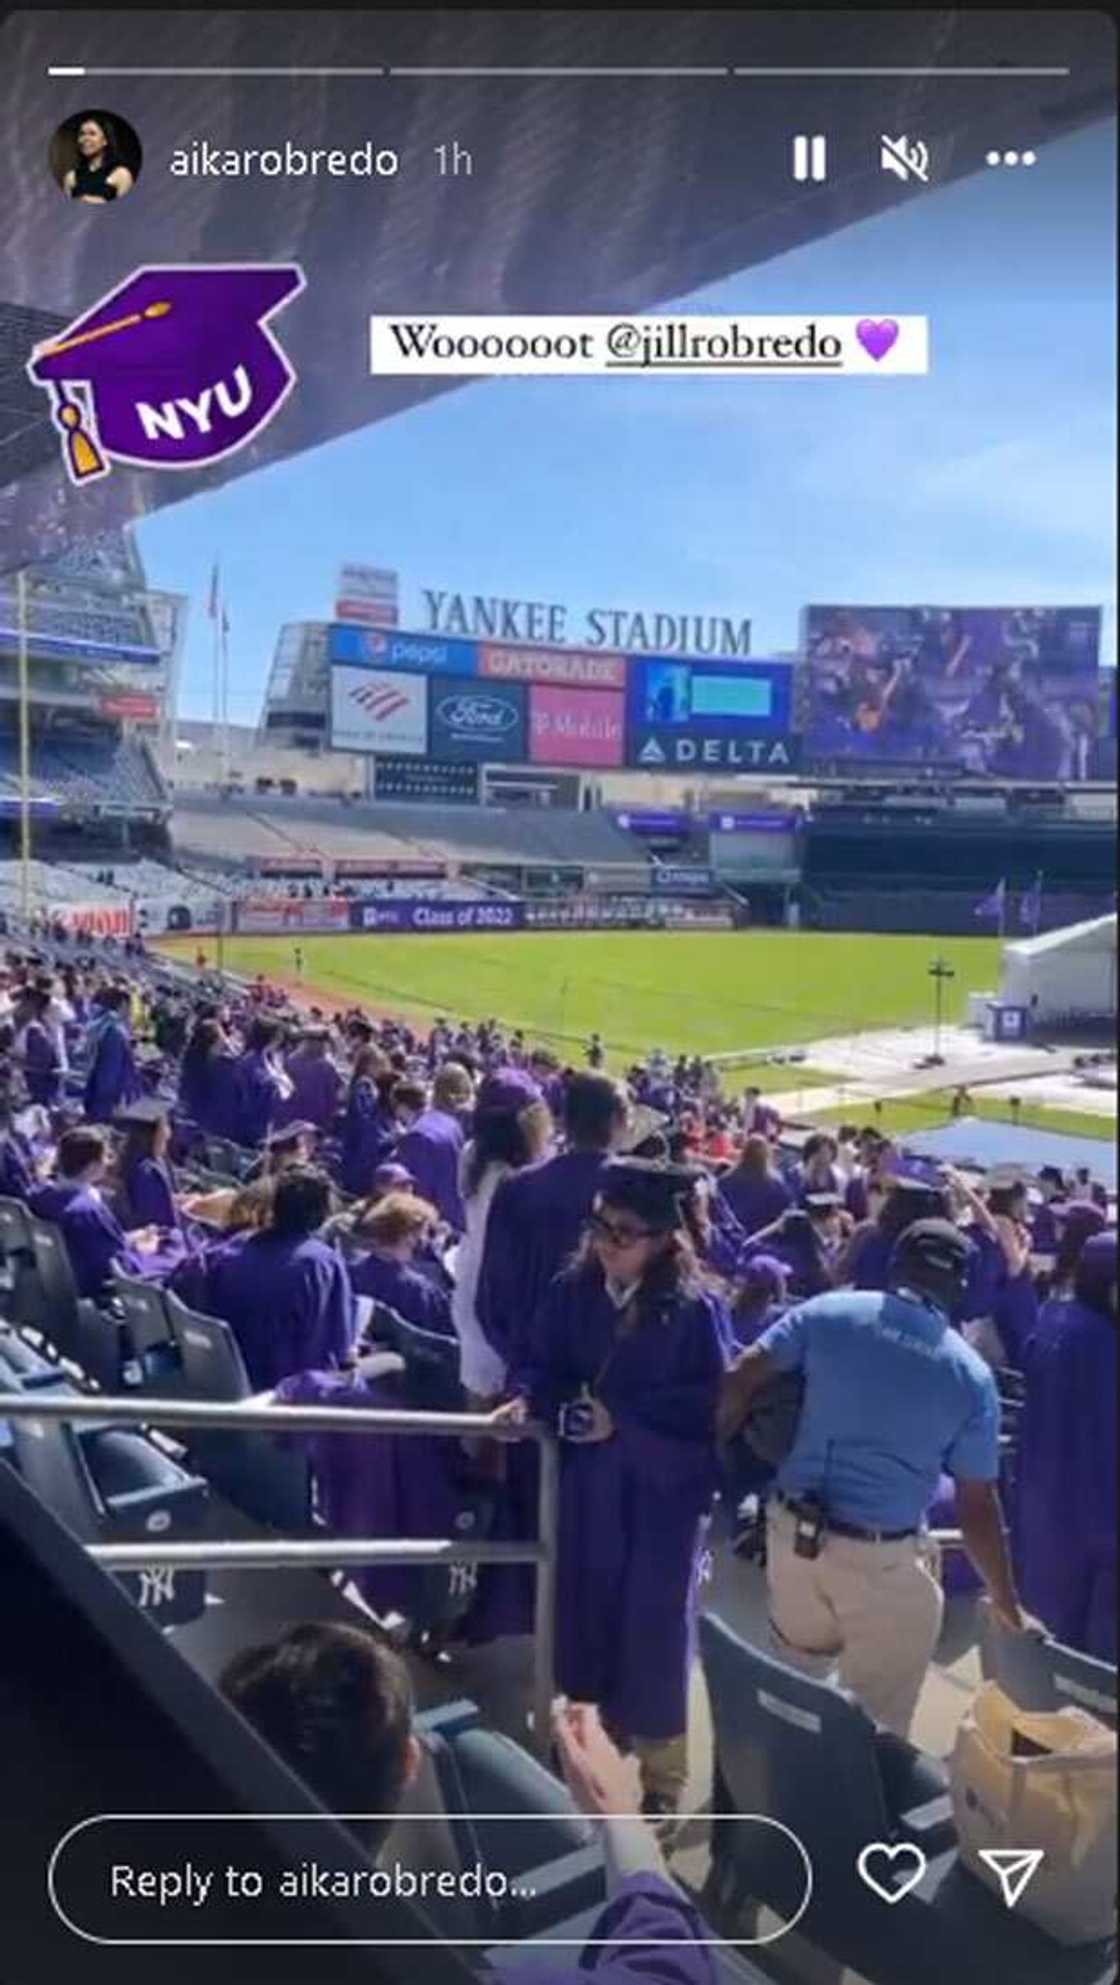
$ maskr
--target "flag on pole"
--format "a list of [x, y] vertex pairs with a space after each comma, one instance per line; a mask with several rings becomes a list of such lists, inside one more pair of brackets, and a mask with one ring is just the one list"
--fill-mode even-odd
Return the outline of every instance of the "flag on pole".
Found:
[[1019, 913], [1021, 926], [1037, 935], [1041, 923], [1043, 890], [1043, 877], [1039, 871], [1030, 890], [1024, 893], [1020, 900]]
[[221, 629], [223, 640], [227, 640], [230, 632], [230, 625], [227, 607], [223, 602], [221, 612]]
[[1002, 923], [1006, 907], [1007, 887], [1006, 878], [1001, 878], [995, 889], [976, 906], [973, 913], [976, 918], [995, 919]]
[[220, 582], [219, 565], [216, 560], [212, 568], [207, 612], [210, 619], [214, 620], [218, 619], [220, 600]]

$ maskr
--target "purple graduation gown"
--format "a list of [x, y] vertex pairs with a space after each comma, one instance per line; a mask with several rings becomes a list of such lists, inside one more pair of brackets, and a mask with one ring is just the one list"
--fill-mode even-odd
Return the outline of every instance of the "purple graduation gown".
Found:
[[343, 1078], [337, 1067], [329, 1058], [297, 1052], [286, 1060], [286, 1071], [293, 1085], [292, 1095], [280, 1103], [274, 1117], [274, 1129], [279, 1130], [294, 1122], [309, 1122], [322, 1132], [331, 1128], [338, 1113], [343, 1087]]
[[183, 1232], [183, 1222], [175, 1201], [173, 1177], [166, 1162], [149, 1157], [134, 1162], [122, 1175], [122, 1196], [129, 1227], [138, 1228], [150, 1225], [177, 1232]]
[[61, 1101], [64, 1091], [64, 1083], [55, 1042], [47, 1028], [39, 1020], [30, 1020], [23, 1036], [24, 1075], [28, 1096], [32, 1102], [51, 1108]]
[[1117, 1331], [1115, 1323], [1077, 1300], [1046, 1302], [1024, 1352], [1026, 1395], [1021, 1424], [1015, 1517], [1015, 1553], [1023, 1603], [1063, 1642], [1099, 1659], [1116, 1663], [1117, 1455]]
[[356, 1197], [370, 1194], [376, 1169], [387, 1159], [396, 1138], [390, 1118], [383, 1108], [375, 1083], [363, 1076], [352, 1084], [348, 1095], [341, 1133], [341, 1152], [338, 1175], [343, 1190]]
[[449, 1295], [428, 1276], [407, 1265], [384, 1257], [372, 1251], [350, 1259], [349, 1270], [354, 1295], [368, 1297], [393, 1309], [407, 1322], [434, 1334], [455, 1337]]
[[233, 1139], [235, 1128], [236, 1080], [237, 1058], [230, 1053], [219, 1051], [198, 1068], [188, 1065], [180, 1072], [178, 1099], [180, 1111], [211, 1137]]
[[552, 1158], [501, 1181], [494, 1196], [488, 1217], [475, 1309], [488, 1341], [509, 1366], [514, 1361], [531, 1319], [552, 1281], [576, 1250], [607, 1162], [606, 1153], [573, 1151]]
[[723, 1175], [719, 1183], [719, 1195], [726, 1203], [748, 1237], [777, 1220], [792, 1203], [792, 1195], [784, 1181], [775, 1175], [756, 1179], [737, 1169]]
[[0, 1197], [17, 1199], [26, 1203], [35, 1189], [36, 1184], [29, 1150], [19, 1133], [12, 1129], [0, 1135]]
[[124, 1024], [114, 1016], [96, 1027], [92, 1059], [84, 1090], [85, 1115], [93, 1122], [101, 1123], [110, 1121], [122, 1107], [135, 1100], [143, 1091], [133, 1055], [129, 1034]]
[[112, 1272], [116, 1265], [129, 1275], [144, 1275], [148, 1258], [131, 1250], [123, 1227], [98, 1193], [89, 1187], [61, 1182], [38, 1186], [30, 1197], [31, 1210], [38, 1217], [58, 1225], [64, 1239], [80, 1297], [101, 1301], [109, 1294]]
[[341, 1363], [351, 1348], [354, 1325], [354, 1307], [348, 1271], [339, 1256], [317, 1237], [282, 1237], [267, 1231], [235, 1237], [208, 1256], [201, 1305], [206, 1312], [229, 1323], [237, 1339], [251, 1383], [257, 1389], [269, 1388], [293, 1373], [314, 1367], [329, 1369]]
[[563, 1952], [525, 1946], [503, 1958], [486, 1973], [505, 1985], [585, 1985], [589, 1976], [604, 1981], [604, 1985], [717, 1985], [718, 1973], [711, 1931], [692, 1903], [670, 1880], [651, 1871], [627, 1876], [596, 1918], [582, 1951]]
[[232, 1140], [245, 1148], [259, 1148], [274, 1128], [283, 1100], [278, 1072], [266, 1052], [254, 1050], [242, 1054], [235, 1063], [232, 1126]]
[[406, 1167], [415, 1180], [419, 1195], [435, 1206], [441, 1217], [456, 1233], [463, 1233], [465, 1218], [459, 1187], [459, 1163], [465, 1140], [463, 1127], [457, 1119], [441, 1110], [429, 1109], [423, 1113], [400, 1139], [394, 1153], [394, 1161]]
[[[308, 1453], [328, 1530], [344, 1537], [446, 1537], [455, 1535], [455, 1518], [463, 1503], [452, 1474], [457, 1444], [445, 1439], [325, 1433], [298, 1437]], [[277, 1388], [277, 1401], [286, 1404], [401, 1409], [401, 1390], [388, 1380], [366, 1380], [359, 1374], [307, 1368], [287, 1377]], [[374, 1610], [410, 1612], [415, 1606], [422, 1568], [395, 1565], [354, 1568], [350, 1576]]]
[[711, 1232], [705, 1255], [705, 1265], [716, 1275], [730, 1281], [734, 1279], [740, 1267], [747, 1244], [747, 1236], [731, 1209], [718, 1193], [713, 1193], [709, 1203]]
[[558, 1543], [556, 1672], [558, 1689], [575, 1700], [595, 1702], [613, 1725], [633, 1738], [668, 1739], [685, 1731], [692, 1595], [703, 1516], [709, 1508], [716, 1481], [714, 1414], [729, 1328], [720, 1303], [707, 1293], [668, 1302], [660, 1317], [623, 1336], [599, 1268], [557, 1277], [534, 1319], [520, 1381], [537, 1415], [555, 1427], [560, 1406], [592, 1386], [609, 1410], [616, 1427], [612, 1438], [590, 1445], [562, 1442]]

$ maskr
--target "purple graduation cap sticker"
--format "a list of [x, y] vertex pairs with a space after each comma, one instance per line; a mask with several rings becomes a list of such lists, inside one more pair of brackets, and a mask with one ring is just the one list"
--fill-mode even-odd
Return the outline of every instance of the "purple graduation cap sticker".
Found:
[[50, 394], [67, 472], [76, 485], [108, 475], [112, 459], [146, 468], [194, 469], [231, 454], [252, 439], [275, 414], [295, 385], [296, 374], [269, 327], [269, 320], [305, 286], [302, 270], [296, 265], [150, 266], [139, 270], [51, 340], [36, 347], [27, 364], [28, 376]]

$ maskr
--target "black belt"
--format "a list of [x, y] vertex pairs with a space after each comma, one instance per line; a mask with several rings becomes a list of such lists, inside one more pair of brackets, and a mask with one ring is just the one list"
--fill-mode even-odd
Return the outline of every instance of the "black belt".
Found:
[[[822, 1527], [824, 1532], [859, 1541], [882, 1543], [898, 1541], [917, 1535], [916, 1527], [910, 1526], [904, 1529], [884, 1530], [871, 1529], [849, 1523], [824, 1515]], [[804, 1505], [778, 1491], [775, 1499], [794, 1516], [811, 1518], [820, 1515], [819, 1507]]]

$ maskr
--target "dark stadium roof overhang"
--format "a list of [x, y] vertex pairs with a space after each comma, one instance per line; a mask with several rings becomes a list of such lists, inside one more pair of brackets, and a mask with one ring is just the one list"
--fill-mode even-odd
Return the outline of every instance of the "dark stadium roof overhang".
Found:
[[[363, 324], [370, 311], [534, 312], [649, 308], [921, 194], [880, 170], [875, 133], [910, 132], [931, 146], [939, 185], [978, 168], [991, 140], [1035, 147], [1113, 112], [1114, 29], [1103, 12], [1042, 12], [546, 12], [8, 13], [0, 30], [0, 73], [20, 78], [10, 102], [6, 152], [27, 167], [8, 176], [0, 283], [0, 570], [50, 555], [69, 542], [401, 411], [439, 389], [424, 382], [366, 377]], [[284, 312], [282, 334], [301, 383], [278, 417], [251, 446], [203, 475], [115, 473], [75, 493], [64, 482], [45, 397], [23, 374], [29, 348], [144, 263], [166, 261], [171, 247], [185, 260], [300, 260], [309, 289]], [[148, 144], [144, 182], [120, 216], [78, 216], [36, 166], [59, 119], [100, 101], [136, 122]], [[274, 144], [278, 135], [302, 146], [391, 145], [413, 163], [363, 197], [351, 180], [245, 182], [173, 178], [165, 168], [172, 149], [204, 136], [221, 145]], [[202, 68], [500, 67], [553, 72], [469, 80], [395, 74], [367, 79], [202, 76], [59, 81], [46, 76], [49, 63]], [[562, 75], [556, 71], [767, 68], [812, 63], [859, 68], [1052, 68], [1070, 73], [941, 79], [909, 74], [804, 80], [738, 76]], [[828, 132], [834, 169], [824, 185], [795, 186], [787, 170], [790, 134], [806, 127]], [[417, 162], [452, 137], [485, 161], [485, 183], [441, 181]]]

